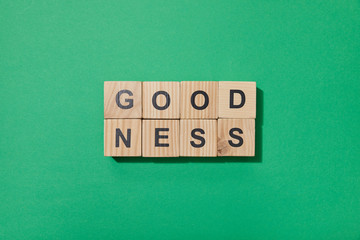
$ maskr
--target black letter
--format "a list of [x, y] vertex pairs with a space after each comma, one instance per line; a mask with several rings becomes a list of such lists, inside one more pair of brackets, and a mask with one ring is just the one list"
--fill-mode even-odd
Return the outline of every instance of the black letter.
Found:
[[234, 134], [235, 131], [239, 132], [241, 134], [244, 132], [239, 128], [232, 128], [231, 130], [230, 128], [229, 134], [231, 137], [236, 139], [240, 142], [236, 144], [234, 143], [230, 140], [228, 140], [229, 144], [233, 147], [238, 147], [242, 146], [243, 142], [243, 141], [242, 137]]
[[[245, 95], [243, 91], [241, 90], [230, 90], [230, 108], [240, 108], [244, 106], [245, 102]], [[234, 102], [234, 93], [237, 93], [241, 95], [241, 101], [239, 105], [235, 105]]]
[[122, 140], [127, 148], [130, 148], [131, 144], [130, 146], [131, 140], [131, 129], [127, 129], [127, 138], [126, 140], [123, 134], [119, 128], [116, 128], [116, 140], [115, 138], [116, 143], [116, 147], [119, 147], [119, 138], [120, 136]]
[[200, 144], [195, 144], [195, 142], [194, 141], [190, 141], [191, 145], [195, 148], [199, 148], [204, 146], [205, 144], [205, 140], [204, 138], [200, 136], [195, 134], [195, 132], [200, 132], [201, 134], [205, 134], [205, 131], [203, 129], [199, 128], [196, 128], [192, 130], [191, 135], [194, 139], [200, 140]]
[[[198, 110], [202, 110], [206, 108], [208, 106], [209, 102], [209, 98], [206, 92], [199, 90], [200, 91], [196, 91], [192, 94], [191, 99], [191, 103], [193, 107], [194, 108]], [[197, 94], [201, 94], [203, 95], [205, 100], [203, 106], [198, 107], [200, 106], [195, 105], [195, 99], [196, 95], [199, 95]]]
[[[159, 91], [155, 92], [155, 93], [152, 98], [152, 103], [155, 108], [159, 110], [164, 110], [168, 108], [170, 104], [170, 95], [165, 91]], [[166, 102], [164, 106], [162, 107], [158, 106], [156, 102], [156, 99], [159, 94], [160, 96], [160, 94], [164, 95], [166, 98]]]
[[169, 131], [169, 128], [155, 128], [155, 147], [169, 147], [169, 144], [167, 143], [159, 143], [159, 139], [168, 139], [168, 135], [159, 135], [159, 132], [162, 131]]
[[128, 94], [129, 96], [133, 96], [133, 93], [131, 91], [127, 90], [121, 90], [117, 93], [116, 98], [116, 102], [119, 107], [123, 109], [129, 109], [133, 107], [133, 99], [127, 99], [124, 101], [130, 103], [127, 105], [122, 105], [120, 102], [120, 96], [124, 93]]

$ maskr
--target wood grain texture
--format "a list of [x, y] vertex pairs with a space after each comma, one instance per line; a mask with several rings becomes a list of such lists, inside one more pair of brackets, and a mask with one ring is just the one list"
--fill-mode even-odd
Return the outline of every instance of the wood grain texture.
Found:
[[[130, 81], [105, 81], [104, 84], [104, 119], [111, 118], [142, 118], [142, 82]], [[131, 103], [128, 101], [132, 101], [133, 106], [129, 109], [123, 109], [119, 107], [116, 101], [117, 98], [122, 105], [127, 106]], [[129, 90], [133, 96], [129, 96], [129, 94], [125, 93], [121, 94], [119, 98], [117, 96], [120, 90]]]
[[[182, 81], [181, 84], [180, 112], [181, 119], [218, 119], [218, 82], [198, 81]], [[191, 97], [194, 92], [199, 90], [204, 92], [208, 95], [209, 99], [209, 103], [207, 107], [202, 110], [198, 110], [193, 107], [191, 103]], [[205, 97], [199, 93], [195, 98], [195, 106], [203, 106], [205, 101]]]
[[[198, 157], [203, 156], [213, 156], [213, 157], [217, 156], [217, 120], [180, 120], [180, 133], [181, 131], [180, 140], [180, 156], [194, 156]], [[205, 144], [201, 147], [195, 147], [192, 145], [197, 145], [197, 146], [201, 145], [201, 140], [197, 138], [192, 137], [192, 133], [193, 129], [199, 129], [203, 130], [203, 133], [199, 132], [200, 131], [193, 132], [196, 136], [200, 136], [205, 140]]]
[[[218, 156], [255, 156], [255, 119], [218, 119]], [[235, 138], [230, 135], [232, 134], [237, 136]], [[240, 128], [241, 132], [237, 130]], [[238, 139], [240, 135], [241, 139]]]
[[[105, 119], [104, 122], [104, 156], [141, 156], [141, 119]], [[117, 133], [117, 129], [120, 130], [127, 141], [129, 140], [127, 133], [129, 128], [131, 130], [130, 145], [128, 148], [125, 143]], [[116, 146], [116, 142], [119, 142], [118, 146]]]
[[[179, 120], [143, 120], [142, 122], [143, 126], [142, 131], [142, 153], [143, 157], [179, 157]], [[157, 139], [156, 135], [163, 136]], [[157, 130], [162, 129], [156, 134]], [[168, 146], [162, 146], [166, 144]]]
[[[143, 118], [148, 119], [180, 119], [180, 82], [143, 82], [143, 99], [142, 97], [143, 103]], [[159, 109], [155, 108], [153, 104], [153, 99], [155, 99], [156, 104], [160, 107]], [[161, 94], [154, 97], [155, 92], [166, 92]], [[166, 94], [168, 94], [168, 99], [166, 95]]]
[[[256, 82], [219, 82], [219, 118], [256, 118]], [[230, 108], [230, 90], [240, 90], [244, 93], [245, 97], [245, 101], [244, 105], [239, 108]], [[240, 106], [243, 99], [239, 93], [234, 93], [233, 96], [234, 96], [233, 100], [234, 105]]]

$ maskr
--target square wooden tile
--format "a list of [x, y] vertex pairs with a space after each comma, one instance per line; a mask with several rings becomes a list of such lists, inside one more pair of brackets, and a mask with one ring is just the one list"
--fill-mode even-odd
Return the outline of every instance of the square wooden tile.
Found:
[[104, 119], [104, 156], [141, 156], [141, 119]]
[[217, 156], [217, 120], [186, 120], [180, 119], [180, 156]]
[[180, 119], [180, 82], [143, 82], [143, 106], [143, 118], [148, 119]]
[[105, 81], [104, 84], [104, 118], [123, 118], [127, 119], [132, 118], [142, 118], [142, 82], [132, 81]]
[[142, 130], [142, 156], [147, 157], [179, 157], [179, 120], [142, 120], [143, 127]]
[[182, 81], [181, 84], [180, 112], [181, 119], [218, 119], [218, 82], [200, 81]]
[[219, 118], [256, 118], [256, 82], [219, 82]]
[[255, 156], [255, 119], [218, 119], [218, 156]]

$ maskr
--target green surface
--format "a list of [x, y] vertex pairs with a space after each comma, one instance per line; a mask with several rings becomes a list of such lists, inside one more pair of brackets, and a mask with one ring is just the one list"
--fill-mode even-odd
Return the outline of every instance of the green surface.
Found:
[[[0, 202], [0, 239], [360, 239], [360, 130], [360, 1], [354, 1], [156, 1], [13, 1], [5, 0], [0, 2]], [[257, 146], [259, 156], [253, 160], [244, 158], [210, 158], [150, 159], [139, 158], [117, 159], [103, 157], [103, 82], [110, 80], [137, 80], [144, 81], [165, 80], [256, 81], [260, 92]]]

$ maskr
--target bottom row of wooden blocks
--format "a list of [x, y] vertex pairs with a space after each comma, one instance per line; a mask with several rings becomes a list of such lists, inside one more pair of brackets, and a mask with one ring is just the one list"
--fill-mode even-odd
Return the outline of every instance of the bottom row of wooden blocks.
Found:
[[255, 152], [255, 119], [230, 119], [208, 120], [152, 120], [130, 119], [106, 119], [104, 122], [104, 156], [133, 156], [156, 157], [200, 156], [254, 156]]

